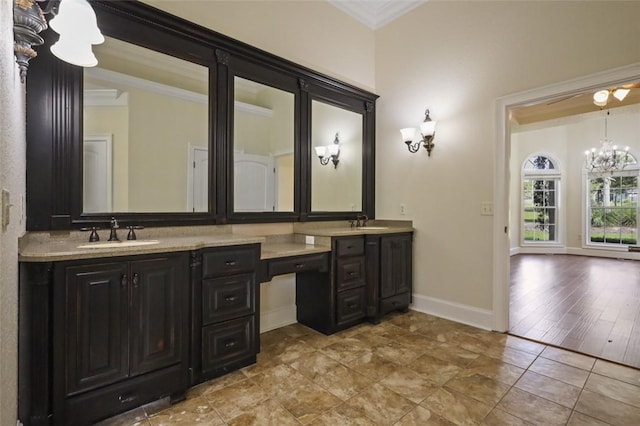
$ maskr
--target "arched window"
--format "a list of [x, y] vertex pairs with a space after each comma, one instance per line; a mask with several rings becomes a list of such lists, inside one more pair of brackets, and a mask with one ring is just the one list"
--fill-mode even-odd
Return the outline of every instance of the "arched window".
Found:
[[526, 158], [522, 168], [522, 216], [521, 238], [523, 244], [559, 243], [558, 220], [559, 216], [558, 211], [559, 205], [560, 173], [558, 162], [545, 154], [536, 154]]
[[605, 173], [587, 173], [587, 193], [586, 218], [587, 230], [586, 234], [586, 245], [608, 246], [617, 247], [638, 244], [638, 185], [639, 169], [636, 157], [628, 153], [626, 157], [625, 165], [622, 170]]

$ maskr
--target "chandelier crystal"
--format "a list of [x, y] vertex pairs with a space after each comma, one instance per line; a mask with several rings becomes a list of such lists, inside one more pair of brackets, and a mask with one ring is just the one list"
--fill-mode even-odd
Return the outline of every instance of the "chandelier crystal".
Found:
[[595, 147], [590, 150], [585, 151], [585, 168], [587, 172], [599, 176], [606, 176], [611, 177], [613, 173], [623, 170], [629, 163], [633, 162], [633, 158], [629, 153], [629, 147], [628, 146], [623, 149], [619, 149], [616, 144], [614, 146], [608, 138], [607, 130], [607, 119], [609, 111], [605, 117], [605, 131], [604, 138], [601, 142], [601, 146], [599, 150]]

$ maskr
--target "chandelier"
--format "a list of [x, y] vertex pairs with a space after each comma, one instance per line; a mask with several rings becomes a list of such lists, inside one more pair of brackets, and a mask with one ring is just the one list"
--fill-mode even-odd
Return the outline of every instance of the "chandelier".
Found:
[[607, 119], [609, 112], [608, 110], [605, 119], [605, 129], [604, 138], [601, 142], [601, 146], [599, 150], [595, 147], [590, 150], [585, 151], [585, 168], [587, 172], [599, 176], [606, 176], [611, 177], [613, 173], [624, 169], [628, 163], [633, 162], [633, 157], [630, 156], [628, 146], [623, 149], [619, 149], [616, 145], [612, 145], [611, 141], [608, 138]]

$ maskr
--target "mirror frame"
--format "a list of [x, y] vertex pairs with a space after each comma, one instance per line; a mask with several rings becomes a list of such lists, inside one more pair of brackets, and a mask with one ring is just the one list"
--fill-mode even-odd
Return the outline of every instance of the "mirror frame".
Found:
[[[104, 34], [204, 66], [209, 67], [209, 210], [202, 213], [148, 213], [122, 212], [87, 214], [82, 212], [82, 121], [83, 69], [63, 62], [50, 53], [49, 48], [58, 38], [50, 29], [43, 33], [45, 44], [38, 49], [38, 58], [31, 64], [27, 84], [27, 226], [27, 231], [65, 230], [104, 225], [115, 215], [121, 223], [151, 226], [204, 225], [239, 223], [350, 219], [359, 213], [375, 218], [375, 107], [376, 95], [276, 56], [145, 4], [137, 1], [90, 0]], [[295, 84], [294, 212], [233, 213], [233, 139], [233, 79], [235, 75], [291, 91]], [[311, 212], [310, 170], [312, 151], [310, 136], [311, 101], [313, 97], [363, 114], [363, 195], [361, 212]]]

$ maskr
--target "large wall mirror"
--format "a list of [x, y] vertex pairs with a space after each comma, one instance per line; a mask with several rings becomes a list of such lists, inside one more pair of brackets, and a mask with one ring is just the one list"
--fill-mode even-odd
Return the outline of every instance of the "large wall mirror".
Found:
[[[126, 224], [156, 226], [335, 219], [348, 219], [362, 212], [374, 217], [374, 195], [375, 95], [166, 13], [141, 2], [94, 0], [92, 4], [106, 42], [93, 48], [100, 65], [83, 69], [60, 61], [48, 51], [58, 36], [50, 31], [44, 33], [45, 44], [38, 49], [38, 58], [30, 64], [27, 92], [27, 227], [28, 231], [78, 228], [91, 225], [104, 226], [113, 215]], [[337, 167], [320, 165], [312, 147], [331, 144], [337, 133], [340, 140], [340, 162]]]
[[233, 200], [234, 212], [294, 212], [294, 188], [295, 94], [247, 79], [235, 76], [234, 81], [233, 147], [234, 195]]
[[83, 94], [83, 213], [141, 212], [205, 212], [208, 208], [208, 68], [180, 59], [107, 36], [104, 43], [93, 48], [100, 66], [84, 69]]
[[[311, 100], [311, 142], [313, 147], [326, 151], [322, 160], [312, 161], [311, 172], [311, 211], [340, 212], [349, 211], [358, 212], [362, 211], [363, 155], [363, 118], [361, 114], [317, 100]], [[336, 152], [335, 158], [329, 158], [332, 149]]]

